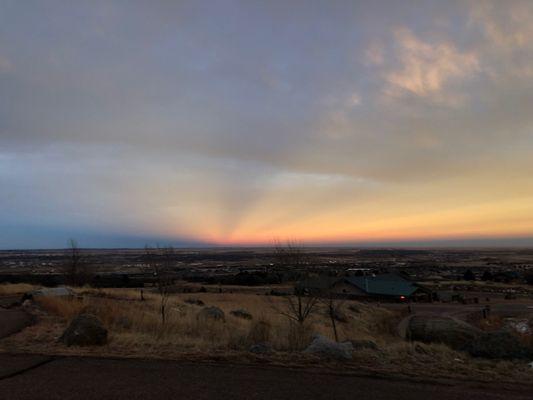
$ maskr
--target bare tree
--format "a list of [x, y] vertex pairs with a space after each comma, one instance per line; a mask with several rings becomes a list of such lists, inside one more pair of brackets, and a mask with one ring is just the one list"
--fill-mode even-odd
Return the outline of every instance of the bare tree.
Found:
[[334, 292], [333, 288], [330, 287], [321, 293], [320, 302], [325, 305], [327, 314], [330, 319], [334, 336], [336, 342], [340, 341], [339, 340], [336, 322], [340, 318], [342, 314], [341, 312], [345, 299], [341, 298]]
[[272, 306], [276, 312], [288, 319], [289, 323], [289, 342], [291, 347], [299, 349], [305, 345], [306, 333], [309, 327], [308, 321], [315, 312], [317, 307], [318, 297], [312, 294], [307, 294], [296, 286], [295, 285], [294, 295], [285, 296], [281, 305], [277, 304], [272, 301]]
[[[309, 326], [308, 322], [311, 316], [316, 310], [318, 298], [314, 293], [309, 293], [304, 290], [297, 284], [295, 286], [293, 295], [285, 296], [282, 305], [273, 303], [273, 308], [280, 314], [288, 319], [290, 329], [289, 336], [294, 342], [294, 347], [302, 347], [305, 343], [306, 336]], [[294, 241], [288, 241], [283, 245], [279, 240], [275, 240], [274, 243], [273, 255], [276, 266], [288, 269], [294, 268], [300, 275], [308, 275], [301, 270], [308, 265], [310, 260], [303, 248]]]
[[294, 296], [285, 296], [285, 308], [278, 308], [280, 314], [297, 323], [302, 326], [306, 321], [313, 313], [317, 305], [318, 299], [317, 297], [309, 295], [308, 296], [304, 295], [301, 291], [296, 290]]
[[160, 298], [159, 307], [162, 325], [165, 325], [167, 317], [167, 306], [171, 288], [173, 281], [170, 271], [173, 264], [174, 248], [171, 246], [160, 248], [158, 245], [155, 249], [147, 245], [145, 248], [145, 255], [147, 263], [151, 269], [155, 280], [155, 284]]
[[309, 263], [309, 258], [303, 248], [297, 242], [289, 240], [283, 245], [279, 240], [275, 240], [273, 253], [275, 261], [277, 266], [292, 267], [300, 267]]
[[81, 251], [76, 240], [74, 239], [69, 239], [66, 251], [64, 267], [63, 267], [66, 280], [67, 283], [73, 285], [80, 286], [90, 281], [90, 275], [87, 266], [83, 261]]

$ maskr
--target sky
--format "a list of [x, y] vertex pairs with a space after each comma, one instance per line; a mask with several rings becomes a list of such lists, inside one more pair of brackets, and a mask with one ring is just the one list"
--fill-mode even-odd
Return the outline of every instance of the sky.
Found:
[[0, 0], [0, 249], [63, 247], [72, 236], [84, 247], [135, 247], [158, 241], [185, 246], [269, 245], [275, 240], [292, 240], [311, 245], [533, 245], [533, 2], [529, 0], [484, 1], [400, 0], [355, 1], [314, 0], [226, 1], [38, 1]]

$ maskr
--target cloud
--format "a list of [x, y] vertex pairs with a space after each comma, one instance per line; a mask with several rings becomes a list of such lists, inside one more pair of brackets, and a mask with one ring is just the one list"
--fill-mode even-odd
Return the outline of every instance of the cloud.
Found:
[[371, 44], [369, 44], [365, 51], [365, 61], [368, 65], [375, 66], [380, 66], [384, 64], [385, 60], [384, 49], [382, 44], [374, 40]]
[[348, 100], [347, 101], [348, 106], [355, 107], [361, 105], [362, 101], [361, 96], [357, 93], [352, 93]]
[[386, 83], [384, 91], [387, 96], [396, 97], [412, 94], [438, 102], [453, 104], [460, 98], [447, 90], [449, 84], [468, 78], [474, 73], [480, 70], [479, 60], [476, 52], [461, 52], [450, 42], [443, 41], [436, 43], [431, 43], [420, 39], [410, 30], [404, 27], [395, 30], [394, 35], [397, 51], [397, 57], [400, 64], [399, 68], [387, 71], [384, 76]]
[[512, 50], [517, 48], [532, 47], [531, 42], [533, 38], [533, 4], [528, 0], [513, 0], [505, 2], [474, 1], [470, 3], [470, 16], [472, 24], [479, 24], [487, 38], [492, 42], [492, 45]]
[[482, 50], [489, 74], [495, 80], [506, 79], [510, 77], [525, 78], [533, 78], [533, 3], [529, 1], [515, 0], [506, 2], [470, 2], [470, 25], [480, 29], [485, 39], [482, 45]]
[[0, 73], [10, 72], [13, 68], [13, 64], [12, 63], [7, 57], [3, 56], [0, 55]]

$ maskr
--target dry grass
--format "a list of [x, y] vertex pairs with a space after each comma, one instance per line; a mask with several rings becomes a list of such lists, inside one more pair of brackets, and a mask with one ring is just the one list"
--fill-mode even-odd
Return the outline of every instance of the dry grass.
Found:
[[[315, 365], [319, 360], [296, 351], [307, 345], [314, 332], [333, 338], [332, 329], [324, 308], [319, 309], [300, 331], [275, 309], [283, 308], [284, 298], [242, 293], [213, 293], [175, 294], [170, 297], [167, 323], [163, 326], [157, 309], [158, 295], [145, 292], [145, 301], [140, 301], [139, 291], [128, 289], [78, 289], [80, 296], [73, 298], [39, 298], [39, 304], [46, 312], [41, 314], [40, 323], [0, 342], [0, 350], [49, 353], [147, 357], [178, 359], [227, 359], [233, 361], [257, 361], [258, 357], [247, 352], [251, 344], [269, 341], [278, 352], [268, 356], [268, 362], [289, 365]], [[363, 339], [375, 341], [379, 350], [366, 349], [355, 352], [353, 361], [344, 364], [344, 368], [415, 376], [444, 377], [484, 380], [524, 381], [531, 378], [533, 372], [523, 363], [499, 362], [473, 359], [462, 353], [454, 351], [443, 345], [430, 345], [406, 342], [397, 337], [395, 330], [400, 314], [378, 306], [354, 302], [345, 302], [343, 310], [349, 321], [337, 325], [341, 341]], [[110, 343], [103, 347], [85, 348], [67, 347], [56, 341], [69, 321], [80, 312], [88, 312], [96, 315], [109, 330]], [[206, 306], [217, 306], [225, 312], [226, 321], [211, 321], [196, 317], [202, 307], [184, 302], [191, 297], [202, 300]], [[232, 316], [229, 311], [243, 308], [253, 315], [252, 321]]]
[[19, 283], [17, 284], [0, 284], [0, 296], [9, 295], [17, 295], [25, 293], [34, 290], [38, 289], [41, 287], [33, 285], [23, 283]]
[[491, 315], [484, 319], [476, 319], [470, 322], [479, 328], [484, 331], [496, 331], [500, 329], [504, 326], [504, 318], [499, 315]]
[[[68, 321], [81, 312], [87, 312], [96, 315], [110, 331], [115, 341], [126, 342], [131, 345], [148, 342], [165, 342], [182, 349], [206, 350], [219, 349], [244, 350], [254, 343], [270, 341], [277, 350], [298, 350], [308, 345], [315, 332], [332, 338], [332, 330], [324, 309], [319, 309], [303, 327], [297, 326], [275, 310], [284, 307], [284, 299], [280, 297], [271, 297], [247, 294], [209, 293], [199, 293], [194, 296], [204, 302], [207, 306], [214, 305], [222, 309], [226, 316], [226, 322], [206, 320], [198, 317], [201, 307], [188, 304], [184, 301], [192, 296], [188, 294], [178, 294], [171, 296], [168, 307], [167, 322], [163, 325], [157, 309], [158, 299], [156, 294], [145, 293], [145, 301], [140, 301], [139, 291], [124, 289], [107, 289], [102, 290], [81, 290], [86, 295], [71, 299], [65, 298], [40, 298], [39, 303], [45, 310]], [[358, 314], [345, 309], [350, 318], [347, 323], [338, 323], [341, 340], [375, 338], [394, 314], [388, 310], [357, 304]], [[253, 315], [253, 320], [247, 320], [232, 316], [229, 311], [244, 308]], [[391, 334], [387, 331], [384, 336]]]

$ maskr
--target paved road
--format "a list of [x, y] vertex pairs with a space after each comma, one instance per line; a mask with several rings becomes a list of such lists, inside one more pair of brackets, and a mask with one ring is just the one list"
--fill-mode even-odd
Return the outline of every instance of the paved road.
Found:
[[[420, 315], [436, 315], [457, 317], [459, 318], [464, 317], [474, 312], [480, 312], [486, 305], [490, 305], [491, 315], [499, 315], [509, 317], [526, 317], [533, 316], [533, 303], [524, 303], [503, 302], [499, 303], [494, 303], [470, 304], [466, 305], [455, 303], [411, 303], [411, 312]], [[389, 303], [381, 305], [384, 307], [392, 310], [407, 310], [408, 304]]]
[[[371, 399], [375, 400], [396, 399], [404, 400], [431, 399], [508, 400], [531, 399], [531, 389], [486, 389], [455, 385], [427, 384], [396, 380], [362, 377], [314, 371], [271, 367], [263, 367], [157, 361], [123, 360], [80, 358], [57, 358], [43, 361], [43, 357], [32, 360], [32, 356], [16, 356], [0, 355], [0, 398], [13, 400], [66, 399], [86, 400], [97, 399], [158, 399], [197, 399], [229, 399], [233, 400], [270, 399], [310, 400], [317, 399]], [[8, 375], [1, 375], [1, 364], [17, 364], [23, 369], [13, 373], [13, 367]]]

